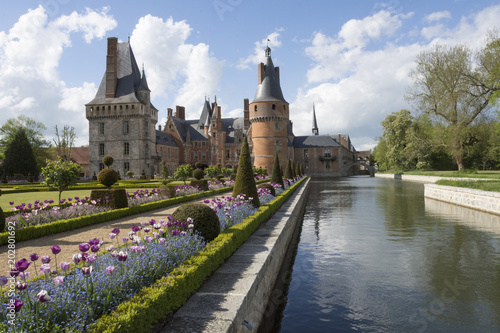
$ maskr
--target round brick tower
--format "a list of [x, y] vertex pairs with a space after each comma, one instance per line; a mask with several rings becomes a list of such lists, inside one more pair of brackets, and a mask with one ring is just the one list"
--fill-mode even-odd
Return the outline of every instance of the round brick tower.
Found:
[[258, 64], [258, 84], [255, 96], [249, 107], [249, 118], [251, 125], [251, 139], [253, 162], [254, 167], [263, 167], [268, 169], [268, 174], [272, 174], [272, 169], [276, 152], [278, 153], [280, 164], [285, 166], [288, 159], [288, 146], [287, 129], [289, 121], [289, 103], [284, 99], [280, 85], [279, 71], [279, 67], [274, 67], [271, 57], [271, 50], [268, 46], [265, 50], [265, 62]]

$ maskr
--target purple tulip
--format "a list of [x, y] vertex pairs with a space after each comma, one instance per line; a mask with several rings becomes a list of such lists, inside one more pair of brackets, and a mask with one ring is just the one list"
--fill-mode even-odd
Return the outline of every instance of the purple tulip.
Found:
[[30, 260], [33, 261], [37, 261], [39, 259], [39, 255], [35, 253], [31, 253], [33, 254], [30, 254]]
[[61, 252], [61, 250], [60, 246], [56, 245], [55, 245], [51, 247], [52, 252], [55, 256], [56, 255]]
[[73, 262], [76, 264], [78, 264], [81, 260], [82, 262], [82, 255], [78, 253], [76, 254], [74, 254], [72, 258]]
[[133, 225], [131, 228], [133, 232], [138, 232], [140, 229], [140, 227], [138, 226]]
[[127, 252], [121, 251], [117, 254], [117, 259], [120, 261], [126, 261], [128, 257], [128, 256]]
[[26, 271], [19, 274], [19, 276], [20, 280], [28, 280], [29, 278], [30, 273]]
[[66, 271], [70, 268], [71, 264], [70, 262], [63, 262], [59, 264], [61, 265], [60, 266], [62, 271]]
[[25, 282], [17, 282], [16, 285], [16, 289], [21, 290], [23, 290], [27, 288], [28, 284]]
[[64, 282], [64, 276], [58, 276], [54, 278], [54, 282], [56, 286], [59, 286], [63, 284]]
[[118, 228], [113, 228], [111, 232], [117, 235], [120, 233], [120, 229]]
[[51, 259], [49, 256], [42, 256], [41, 258], [41, 262], [44, 264], [46, 264], [50, 263]]
[[10, 205], [14, 205], [14, 201], [10, 201], [9, 203]]
[[98, 245], [92, 245], [91, 248], [91, 252], [95, 253], [99, 251], [100, 250], [100, 246]]
[[86, 252], [90, 249], [90, 245], [87, 243], [83, 243], [79, 244], [79, 250], [82, 252]]
[[115, 271], [115, 267], [113, 266], [109, 266], [106, 268], [106, 272], [110, 275], [112, 275]]
[[14, 310], [16, 313], [20, 311], [22, 306], [23, 306], [23, 302], [21, 300], [15, 299], [10, 301], [14, 306]]
[[141, 221], [141, 225], [143, 228], [146, 224], [147, 223], [143, 221], [142, 223]]
[[100, 242], [101, 241], [97, 238], [92, 238], [94, 239], [90, 239], [89, 242], [90, 245], [98, 245]]
[[9, 279], [5, 276], [0, 276], [0, 286], [3, 286], [7, 284]]
[[84, 267], [82, 268], [82, 272], [84, 276], [89, 276], [91, 274], [93, 270], [93, 266], [88, 266], [90, 267]]
[[45, 290], [41, 290], [37, 295], [37, 297], [38, 301], [43, 302], [41, 303], [46, 302], [51, 300], [51, 298]]
[[22, 272], [23, 272], [28, 268], [31, 263], [32, 262], [28, 262], [28, 260], [24, 258], [15, 263], [15, 268], [16, 266], [17, 271]]
[[152, 218], [149, 222], [150, 225], [152, 225], [156, 224], [156, 221], [153, 219]]
[[129, 238], [127, 237], [123, 237], [122, 240], [123, 244], [124, 243], [128, 242]]
[[194, 224], [189, 224], [188, 227], [188, 229], [193, 230], [194, 228]]
[[111, 245], [107, 247], [107, 251], [109, 252], [113, 252], [115, 249], [116, 248], [112, 245]]
[[149, 233], [151, 230], [151, 228], [147, 227], [143, 229], [145, 233]]
[[116, 234], [114, 233], [110, 233], [109, 235], [110, 239], [114, 239], [116, 236]]
[[167, 227], [170, 227], [174, 224], [170, 221], [168, 222], [167, 223]]
[[82, 256], [82, 261], [86, 261], [86, 260], [89, 255], [88, 253], [83, 253], [81, 254]]
[[43, 264], [42, 266], [41, 264], [40, 270], [42, 273], [42, 274], [46, 275], [51, 272], [51, 269], [49, 264]]
[[97, 255], [95, 254], [91, 254], [86, 258], [86, 262], [89, 264], [91, 264], [97, 259]]
[[17, 277], [20, 273], [20, 272], [16, 270], [13, 270], [9, 271], [10, 276], [13, 277]]
[[173, 229], [175, 230], [171, 230], [173, 231], [171, 232], [173, 236], [179, 235], [179, 230], [177, 229]]
[[166, 239], [162, 237], [158, 239], [158, 240], [160, 244], [164, 244], [166, 241]]

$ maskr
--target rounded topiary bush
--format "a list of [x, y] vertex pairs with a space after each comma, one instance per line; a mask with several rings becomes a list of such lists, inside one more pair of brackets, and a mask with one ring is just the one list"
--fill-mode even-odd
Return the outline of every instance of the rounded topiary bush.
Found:
[[261, 184], [259, 187], [268, 189], [269, 190], [271, 195], [273, 196], [277, 195], [275, 194], [275, 190], [274, 188], [271, 184], [265, 183], [266, 184]]
[[198, 180], [201, 180], [204, 176], [204, 171], [201, 169], [195, 169], [193, 172], [193, 177]]
[[103, 164], [107, 166], [108, 167], [112, 165], [114, 161], [113, 157], [112, 157], [108, 155], [107, 155], [105, 156], [104, 156], [102, 160]]
[[189, 203], [181, 206], [172, 214], [172, 218], [180, 222], [186, 222], [188, 218], [193, 218], [194, 230], [200, 234], [206, 241], [210, 242], [218, 236], [220, 232], [220, 222], [215, 212], [207, 205], [200, 203]]
[[98, 174], [97, 178], [98, 182], [109, 188], [118, 181], [119, 177], [118, 173], [114, 170], [112, 169], [106, 168], [102, 170]]

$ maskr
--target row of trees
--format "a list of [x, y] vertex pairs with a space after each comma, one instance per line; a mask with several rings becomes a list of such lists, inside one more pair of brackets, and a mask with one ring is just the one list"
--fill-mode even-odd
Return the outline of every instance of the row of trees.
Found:
[[417, 108], [413, 115], [409, 110], [402, 110], [387, 116], [382, 123], [384, 131], [374, 152], [374, 158], [380, 169], [405, 170], [417, 169], [486, 168], [498, 168], [500, 164], [498, 145], [500, 141], [497, 125], [498, 119], [494, 111], [500, 92], [500, 41], [499, 32], [495, 30], [487, 34], [485, 46], [475, 52], [466, 45], [437, 45], [429, 51], [424, 51], [417, 56], [415, 68], [410, 73], [413, 83], [404, 97]]
[[44, 132], [47, 128], [43, 123], [26, 116], [21, 115], [16, 118], [12, 118], [7, 120], [4, 125], [0, 127], [0, 157], [3, 161], [0, 167], [0, 176], [5, 179], [18, 174], [30, 178], [36, 179], [40, 173], [41, 169], [47, 164], [47, 160], [53, 159], [55, 154], [65, 160], [71, 160], [71, 153], [76, 137], [74, 128], [66, 125], [61, 132], [55, 125], [55, 135], [52, 143], [44, 137]]

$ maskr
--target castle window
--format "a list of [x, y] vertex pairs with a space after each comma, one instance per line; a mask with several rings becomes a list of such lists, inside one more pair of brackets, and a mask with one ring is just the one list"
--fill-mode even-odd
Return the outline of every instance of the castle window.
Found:
[[212, 132], [212, 137], [215, 138], [216, 138], [216, 133], [214, 132]]
[[206, 144], [203, 140], [202, 145], [202, 147], [205, 147], [205, 143]]
[[279, 153], [280, 151], [281, 153], [281, 144], [280, 140], [276, 140], [275, 143], [275, 151]]
[[204, 160], [206, 157], [206, 153], [204, 152], [202, 152], [202, 159]]
[[101, 161], [99, 164], [99, 171], [103, 170], [105, 167], [103, 163]]
[[126, 110], [128, 110], [128, 105], [125, 106]]
[[96, 111], [99, 111], [99, 106], [97, 106], [96, 109]]
[[116, 111], [117, 110], [117, 106], [115, 104], [114, 106], [114, 110]]
[[129, 162], [124, 162], [124, 173], [126, 174], [130, 169], [130, 167]]
[[172, 124], [169, 124], [168, 127], [171, 131], [172, 128]]
[[198, 142], [194, 142], [194, 147], [197, 147], [198, 146]]
[[276, 122], [275, 125], [275, 130], [279, 131], [278, 130], [280, 129], [280, 125], [279, 122]]
[[303, 154], [304, 154], [304, 158], [308, 158], [309, 156], [309, 154], [308, 149], [304, 149]]
[[133, 111], [135, 106], [133, 104], [132, 106], [131, 104], [131, 108]]
[[147, 142], [145, 145], [145, 157], [146, 159], [149, 158], [149, 146]]
[[170, 147], [167, 147], [167, 157], [170, 158], [171, 157], [170, 152]]
[[130, 151], [130, 146], [128, 142], [125, 142], [124, 145], [124, 155], [129, 155]]
[[103, 143], [99, 143], [99, 156], [104, 156], [105, 154], [105, 144]]
[[129, 134], [129, 121], [124, 121], [123, 124], [123, 134]]
[[123, 110], [123, 105], [120, 105], [120, 110]]
[[276, 105], [274, 104], [272, 104], [272, 110], [275, 110], [276, 109]]
[[329, 159], [328, 161], [325, 161], [325, 169], [330, 169], [331, 167]]
[[257, 111], [257, 105], [255, 105], [254, 110], [255, 111]]
[[309, 162], [308, 161], [304, 161], [304, 167], [305, 169], [309, 169]]
[[198, 155], [197, 159], [200, 160], [201, 153], [199, 151], [198, 154], [196, 155]]
[[230, 150], [226, 150], [226, 158], [230, 158]]
[[283, 110], [287, 111], [286, 110], [286, 106], [284, 105], [283, 105]]
[[99, 134], [102, 135], [104, 134], [104, 124], [105, 126], [104, 122], [100, 122], [99, 125]]
[[93, 112], [93, 107], [90, 107], [90, 112]]
[[111, 109], [111, 106], [108, 105], [108, 111], [112, 110]]
[[324, 157], [331, 157], [331, 148], [325, 148], [324, 151]]

